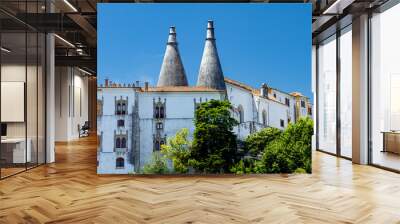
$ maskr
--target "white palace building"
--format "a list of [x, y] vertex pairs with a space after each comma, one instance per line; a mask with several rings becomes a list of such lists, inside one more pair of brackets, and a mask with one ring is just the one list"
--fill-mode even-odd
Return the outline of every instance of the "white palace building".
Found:
[[191, 135], [194, 130], [194, 114], [196, 106], [200, 103], [213, 99], [223, 100], [228, 99], [233, 107], [232, 115], [240, 122], [234, 130], [240, 140], [251, 134], [265, 127], [275, 127], [283, 130], [290, 122], [296, 122], [300, 117], [311, 116], [312, 107], [308, 98], [298, 93], [286, 93], [263, 84], [257, 89], [236, 81], [224, 77], [218, 55], [214, 33], [213, 21], [208, 21], [205, 45], [196, 86], [189, 86], [179, 52], [176, 37], [175, 27], [170, 28], [168, 40], [157, 86], [151, 87], [146, 81], [142, 87], [138, 82], [131, 84], [118, 84], [106, 79], [104, 84], [99, 85], [97, 94], [98, 154], [98, 166], [97, 170], [99, 174], [119, 174], [136, 173], [150, 160], [153, 152], [160, 150], [160, 145], [166, 143], [168, 137], [175, 135], [181, 128], [188, 128]]

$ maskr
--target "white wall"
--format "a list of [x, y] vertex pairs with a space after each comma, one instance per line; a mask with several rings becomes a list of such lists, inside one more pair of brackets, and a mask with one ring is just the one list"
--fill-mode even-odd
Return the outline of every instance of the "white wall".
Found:
[[68, 67], [56, 67], [55, 74], [56, 72], [55, 83], [55, 141], [68, 141], [79, 138], [78, 125], [82, 126], [86, 120], [88, 122], [88, 78], [76, 68]]
[[222, 93], [218, 92], [143, 92], [139, 94], [139, 100], [140, 134], [140, 167], [143, 167], [146, 163], [150, 161], [153, 150], [153, 136], [156, 132], [155, 127], [155, 122], [153, 118], [153, 98], [157, 103], [159, 98], [162, 103], [166, 98], [166, 119], [164, 119], [164, 129], [161, 131], [164, 136], [170, 137], [176, 134], [176, 132], [183, 128], [189, 128], [189, 137], [192, 138], [194, 127], [193, 118], [194, 120], [194, 107], [195, 109], [194, 98], [196, 102], [200, 102], [200, 97], [204, 103], [206, 100], [215, 99], [221, 100], [223, 98]]
[[231, 103], [234, 108], [237, 109], [240, 105], [243, 107], [244, 111], [244, 122], [248, 122], [253, 121], [256, 115], [255, 112], [253, 95], [252, 95], [251, 91], [249, 91], [231, 84], [230, 83], [226, 83], [226, 84], [228, 99]]
[[[101, 100], [103, 102], [102, 115], [97, 117], [97, 134], [100, 138], [100, 143], [98, 151], [98, 163], [97, 172], [100, 174], [113, 174], [134, 173], [134, 166], [131, 162], [132, 160], [130, 152], [132, 152], [132, 129], [133, 125], [132, 120], [132, 114], [135, 103], [135, 92], [133, 88], [102, 88], [97, 90], [97, 100]], [[114, 151], [114, 133], [128, 133], [127, 144], [127, 152], [123, 153], [118, 153]], [[128, 100], [127, 110], [128, 108], [127, 115], [115, 115], [115, 99], [121, 99], [121, 97]], [[124, 168], [116, 168], [116, 158], [124, 158]], [[116, 121], [123, 118], [124, 122], [124, 127], [118, 127]]]

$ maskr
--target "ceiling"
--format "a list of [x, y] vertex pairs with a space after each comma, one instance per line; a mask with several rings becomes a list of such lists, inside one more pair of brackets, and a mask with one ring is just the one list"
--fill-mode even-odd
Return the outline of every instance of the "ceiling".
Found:
[[[61, 65], [78, 66], [96, 75], [97, 39], [97, 12], [96, 7], [97, 3], [144, 2], [192, 2], [194, 1], [174, 0], [157, 0], [153, 1], [145, 0], [59, 0], [1, 0], [0, 5], [0, 19], [2, 31], [7, 32], [14, 33], [22, 31], [26, 28], [33, 31], [48, 32], [53, 32], [57, 34], [55, 42], [56, 46], [56, 65]], [[348, 16], [351, 23], [351, 17], [361, 12], [375, 8], [388, 0], [265, 0], [233, 0], [229, 1], [217, 0], [197, 0], [193, 2], [261, 2], [274, 3], [312, 3], [313, 7], [312, 28], [314, 42], [323, 36], [336, 31], [332, 28], [340, 20]]]

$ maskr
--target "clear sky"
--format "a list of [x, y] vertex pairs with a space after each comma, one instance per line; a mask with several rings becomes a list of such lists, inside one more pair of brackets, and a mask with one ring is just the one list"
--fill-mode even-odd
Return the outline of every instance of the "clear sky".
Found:
[[224, 76], [258, 88], [264, 82], [270, 86], [287, 92], [298, 91], [311, 98], [311, 4], [247, 4], [204, 4], [98, 4], [98, 81], [103, 84], [106, 77], [116, 82], [123, 83], [133, 83], [137, 80], [142, 82], [149, 81], [151, 85], [156, 85], [162, 62], [170, 26], [176, 26], [178, 45], [188, 80], [190, 85], [195, 85], [205, 42], [207, 20], [214, 20], [216, 40]]

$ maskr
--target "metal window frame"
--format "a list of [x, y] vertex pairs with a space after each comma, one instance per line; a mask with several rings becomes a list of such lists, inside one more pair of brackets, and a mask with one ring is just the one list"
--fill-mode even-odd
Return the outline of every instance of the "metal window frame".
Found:
[[[34, 28], [23, 22], [24, 26], [24, 31], [20, 33], [25, 34], [25, 67], [24, 102], [25, 138], [25, 169], [11, 174], [6, 176], [2, 176], [2, 168], [0, 165], [0, 181], [27, 171], [38, 167], [42, 165], [47, 164], [47, 125], [47, 81], [46, 81], [48, 73], [47, 68], [47, 37], [48, 33], [40, 31]], [[28, 121], [27, 117], [28, 115], [27, 108], [27, 93], [28, 71], [27, 65], [28, 63], [28, 33], [28, 29], [36, 34], [36, 137], [37, 142], [36, 155], [36, 163], [32, 166], [28, 167], [27, 157], [28, 159], [27, 150]], [[38, 67], [39, 65], [39, 33], [45, 34], [44, 35], [42, 40], [44, 45], [44, 51], [42, 51], [44, 60], [44, 68], [42, 69], [42, 73], [44, 84], [44, 97], [43, 101], [44, 111], [43, 110], [44, 116], [42, 121], [44, 124], [44, 137], [43, 135], [44, 143], [44, 148], [43, 163], [39, 163], [39, 100], [39, 81], [38, 83], [39, 71]], [[2, 57], [0, 53], [0, 69], [2, 66]], [[25, 5], [25, 17], [27, 17], [27, 5]], [[2, 32], [0, 32], [0, 46], [2, 41]], [[1, 156], [2, 148], [0, 143], [0, 158]], [[0, 70], [0, 84], [2, 75]], [[38, 10], [38, 3], [36, 6], [36, 10]], [[1, 113], [0, 115], [0, 124], [1, 122]], [[0, 99], [1, 97], [1, 91], [0, 92]], [[1, 111], [1, 104], [0, 109]], [[47, 6], [46, 9], [47, 12]], [[1, 90], [1, 84], [0, 89]]]
[[[345, 25], [337, 23], [333, 25], [335, 27], [336, 31], [330, 35], [325, 36], [322, 40], [321, 38], [316, 45], [316, 90], [316, 103], [315, 101], [316, 107], [316, 151], [322, 152], [331, 155], [348, 160], [352, 161], [352, 158], [342, 155], [341, 144], [341, 119], [340, 114], [341, 110], [340, 106], [341, 102], [341, 91], [340, 87], [341, 81], [341, 68], [340, 47], [341, 37], [345, 32], [341, 32], [353, 24], [351, 23]], [[336, 62], [335, 60], [336, 66], [336, 84], [335, 82], [336, 90], [336, 148], [336, 152], [334, 153], [324, 150], [319, 147], [319, 90], [320, 90], [319, 86], [320, 82], [319, 77], [319, 50], [320, 44], [335, 35], [335, 38], [331, 41], [336, 41]]]
[[374, 13], [383, 13], [388, 10], [397, 5], [400, 4], [400, 0], [389, 0], [377, 8], [373, 10], [368, 11], [367, 30], [367, 44], [368, 48], [367, 59], [367, 86], [367, 118], [368, 122], [367, 127], [368, 154], [367, 161], [368, 165], [375, 167], [392, 172], [400, 173], [400, 169], [396, 169], [386, 166], [379, 164], [373, 162], [373, 148], [372, 125], [372, 115], [373, 117], [372, 108], [373, 103], [372, 100], [373, 89], [372, 86], [372, 58], [373, 54], [372, 45], [372, 21]]

